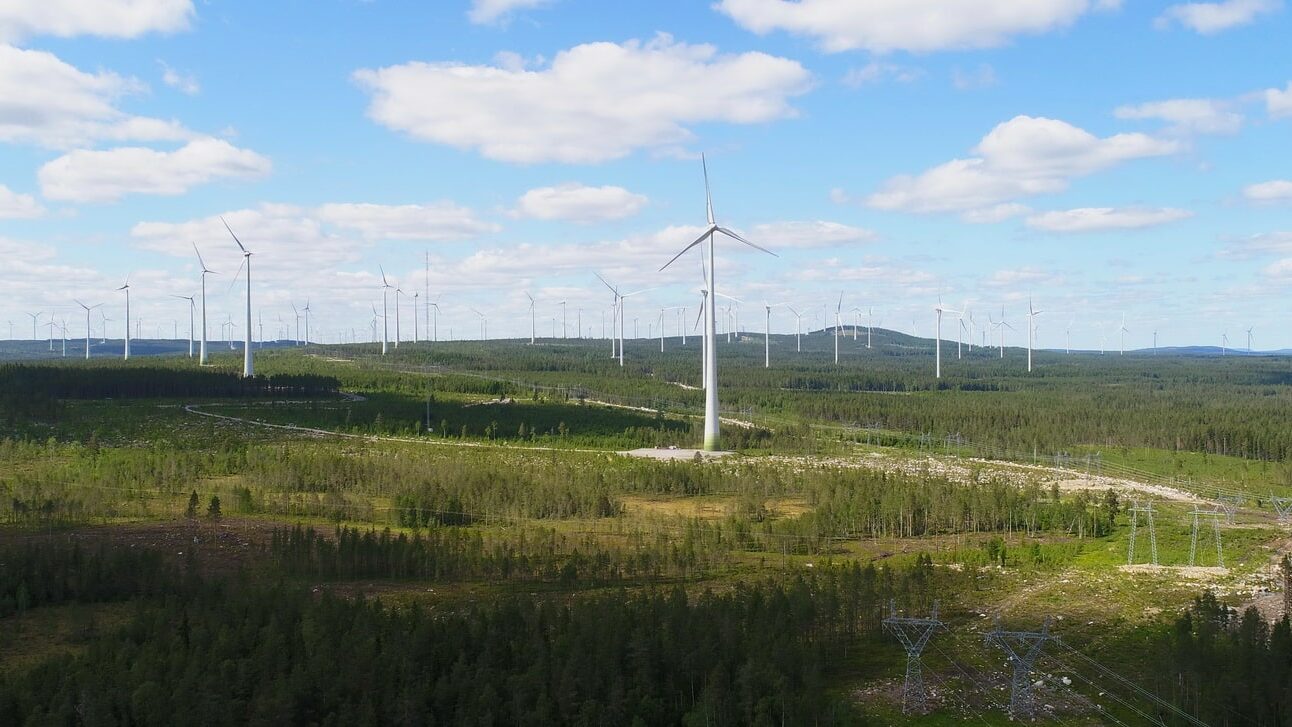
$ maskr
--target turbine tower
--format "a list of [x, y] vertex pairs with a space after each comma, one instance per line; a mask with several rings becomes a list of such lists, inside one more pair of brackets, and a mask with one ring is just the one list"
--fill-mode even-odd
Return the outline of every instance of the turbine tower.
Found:
[[125, 283], [116, 290], [125, 292], [125, 328], [123, 354], [123, 360], [128, 360], [130, 352], [130, 313], [129, 276], [127, 276]]
[[938, 303], [935, 308], [936, 317], [935, 334], [935, 378], [941, 378], [941, 359], [940, 355], [941, 341], [941, 322], [943, 313], [959, 314], [961, 312], [944, 307], [940, 297]]
[[531, 314], [531, 336], [530, 345], [535, 345], [536, 341], [536, 315], [535, 308], [536, 302], [532, 295], [527, 291], [523, 291], [529, 302], [529, 311]]
[[665, 269], [689, 250], [707, 241], [709, 295], [705, 315], [706, 324], [705, 337], [708, 347], [709, 354], [705, 362], [707, 379], [710, 384], [706, 391], [704, 435], [704, 450], [714, 451], [719, 448], [719, 422], [717, 384], [716, 341], [716, 301], [713, 295], [716, 291], [715, 245], [717, 233], [720, 233], [739, 242], [769, 254], [773, 253], [746, 240], [737, 234], [715, 223], [707, 173], [707, 164], [702, 154], [702, 168], [705, 186], [707, 228], [698, 238], [674, 256], [661, 270]]
[[384, 269], [379, 265], [382, 281], [383, 306], [382, 317], [382, 345], [381, 352], [383, 356], [387, 354], [388, 350], [388, 295], [387, 291], [393, 287], [388, 282], [384, 273]]
[[1028, 326], [1028, 352], [1027, 350], [1028, 360], [1027, 369], [1029, 373], [1033, 371], [1032, 358], [1034, 345], [1035, 323], [1035, 317], [1043, 312], [1034, 308], [1031, 297], [1029, 295]]
[[35, 313], [27, 313], [28, 316], [32, 318], [33, 326], [33, 333], [32, 340], [38, 340], [38, 320], [42, 313], [43, 312], [37, 312]]
[[221, 221], [242, 252], [243, 256], [243, 264], [246, 268], [246, 302], [245, 317], [246, 323], [244, 331], [244, 350], [243, 377], [248, 378], [254, 376], [254, 365], [252, 345], [251, 264], [251, 252], [247, 250], [228, 225], [222, 216]]
[[199, 351], [199, 365], [207, 365], [208, 361], [207, 350], [207, 321], [205, 276], [208, 274], [215, 274], [215, 271], [211, 270], [206, 267], [198, 249], [193, 242], [194, 250], [198, 257], [201, 270], [201, 335]]
[[[103, 304], [96, 304], [92, 306], [88, 306], [79, 300], [74, 301], [85, 310], [86, 320], [85, 358], [88, 360], [90, 357], [90, 340], [91, 336], [90, 329], [90, 311], [102, 305]], [[190, 354], [191, 357], [191, 349]]]
[[[195, 296], [172, 295], [172, 297], [189, 301], [190, 303], [190, 321], [188, 347], [188, 357], [193, 358], [194, 338], [194, 322]], [[87, 312], [87, 322], [88, 320], [88, 310]]]

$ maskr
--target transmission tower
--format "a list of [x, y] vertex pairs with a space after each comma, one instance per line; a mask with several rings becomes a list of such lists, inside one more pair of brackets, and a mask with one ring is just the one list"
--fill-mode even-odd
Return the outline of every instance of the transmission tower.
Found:
[[1158, 565], [1158, 556], [1155, 523], [1155, 512], [1151, 501], [1144, 504], [1137, 500], [1133, 500], [1129, 511], [1131, 515], [1131, 528], [1128, 546], [1128, 565], [1133, 565], [1135, 561], [1135, 552], [1137, 536], [1139, 515], [1145, 514], [1148, 528], [1152, 565]]
[[1199, 534], [1200, 517], [1206, 516], [1211, 519], [1217, 555], [1217, 567], [1224, 568], [1223, 550], [1220, 529], [1220, 521], [1221, 509], [1215, 508], [1206, 511], [1196, 507], [1190, 513], [1192, 517], [1191, 540], [1189, 560], [1189, 565], [1194, 566], [1196, 562], [1197, 545]]
[[1034, 686], [1030, 676], [1046, 642], [1052, 638], [1049, 632], [1051, 618], [1047, 617], [1040, 632], [1003, 631], [997, 615], [995, 628], [985, 635], [986, 642], [1003, 650], [1008, 656], [1013, 668], [1009, 713], [1013, 719], [1026, 718], [1031, 719], [1035, 714]]
[[895, 606], [895, 600], [890, 600], [890, 616], [883, 621], [883, 627], [900, 641], [906, 652], [907, 658], [905, 680], [903, 690], [903, 714], [923, 714], [926, 710], [926, 695], [922, 672], [921, 656], [933, 633], [945, 625], [938, 618], [938, 603], [934, 602], [930, 618], [898, 617]]
[[1235, 513], [1244, 500], [1241, 496], [1226, 496], [1218, 494], [1217, 500], [1226, 517], [1226, 524], [1234, 524]]
[[1277, 518], [1280, 523], [1286, 524], [1292, 520], [1292, 497], [1279, 497], [1272, 494], [1270, 499], [1276, 511]]

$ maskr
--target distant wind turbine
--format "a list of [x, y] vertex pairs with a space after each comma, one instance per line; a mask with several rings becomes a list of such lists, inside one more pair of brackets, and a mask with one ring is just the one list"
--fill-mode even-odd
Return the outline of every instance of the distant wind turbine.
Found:
[[388, 348], [388, 324], [387, 320], [388, 314], [388, 300], [387, 291], [393, 287], [389, 283], [384, 273], [384, 269], [379, 265], [382, 281], [383, 306], [382, 317], [382, 345], [381, 352], [383, 356], [387, 354]]
[[91, 344], [90, 341], [91, 334], [90, 317], [90, 311], [101, 306], [103, 304], [96, 304], [92, 306], [88, 306], [79, 300], [76, 300], [77, 304], [81, 306], [85, 311], [86, 321], [85, 354], [87, 361], [90, 357]]
[[28, 316], [31, 317], [33, 326], [33, 334], [32, 339], [33, 341], [38, 340], [38, 320], [42, 313], [43, 312], [38, 312], [34, 313], [27, 313]]
[[116, 290], [125, 292], [125, 329], [123, 353], [123, 360], [128, 360], [130, 352], [130, 311], [129, 276], [127, 276], [125, 283]]
[[[193, 358], [194, 340], [194, 322], [195, 296], [172, 295], [176, 298], [186, 300], [190, 303], [190, 321], [188, 343], [188, 357]], [[88, 310], [87, 312], [87, 327], [88, 325]]]
[[1043, 312], [1034, 308], [1031, 297], [1029, 295], [1028, 323], [1027, 321], [1028, 331], [1028, 348], [1027, 355], [1028, 367], [1027, 369], [1029, 373], [1033, 371], [1032, 361], [1035, 331], [1035, 317], [1039, 315]]
[[944, 307], [940, 297], [938, 303], [935, 307], [936, 318], [935, 331], [935, 378], [941, 378], [941, 358], [940, 354], [941, 344], [941, 322], [943, 313], [948, 313], [957, 314], [960, 312]]
[[536, 341], [536, 312], [535, 310], [536, 302], [533, 296], [527, 291], [523, 291], [529, 302], [529, 311], [531, 315], [531, 334], [530, 345], [535, 345]]
[[199, 365], [207, 365], [208, 361], [207, 350], [207, 321], [205, 276], [208, 274], [215, 274], [215, 272], [206, 267], [198, 249], [194, 243], [194, 250], [198, 257], [201, 270], [201, 335], [199, 353]]
[[1253, 327], [1249, 327], [1246, 331], [1247, 335], [1247, 349], [1250, 354], [1253, 349]]
[[1119, 346], [1119, 355], [1124, 355], [1124, 340], [1125, 334], [1130, 331], [1125, 324], [1125, 316], [1123, 313], [1121, 324], [1119, 328], [1119, 337], [1120, 341]]

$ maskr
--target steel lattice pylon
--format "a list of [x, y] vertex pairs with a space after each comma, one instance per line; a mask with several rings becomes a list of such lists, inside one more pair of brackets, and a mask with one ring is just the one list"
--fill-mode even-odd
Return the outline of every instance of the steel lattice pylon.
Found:
[[1217, 556], [1217, 567], [1224, 568], [1224, 561], [1220, 525], [1221, 511], [1218, 507], [1211, 510], [1204, 510], [1196, 507], [1189, 513], [1192, 517], [1191, 538], [1189, 561], [1190, 567], [1196, 564], [1197, 545], [1199, 534], [1201, 516], [1206, 516], [1211, 518]]
[[1132, 506], [1129, 510], [1131, 517], [1131, 526], [1128, 547], [1128, 565], [1133, 565], [1135, 561], [1135, 553], [1139, 515], [1143, 513], [1146, 517], [1148, 527], [1151, 555], [1151, 564], [1158, 565], [1158, 559], [1155, 522], [1155, 512], [1151, 501], [1143, 505], [1138, 501], [1132, 501]]
[[986, 642], [1001, 649], [1008, 655], [1013, 668], [1011, 684], [1010, 715], [1014, 718], [1032, 718], [1035, 713], [1035, 704], [1032, 681], [1030, 675], [1037, 660], [1040, 656], [1045, 643], [1052, 638], [1049, 632], [1051, 619], [1047, 617], [1040, 632], [1003, 631], [997, 615], [995, 628], [985, 635]]
[[1285, 524], [1292, 520], [1292, 498], [1284, 497], [1279, 497], [1272, 494], [1270, 500], [1276, 511], [1277, 515], [1278, 521]]
[[907, 655], [906, 672], [903, 690], [903, 714], [922, 714], [927, 708], [926, 694], [922, 673], [921, 655], [934, 632], [945, 625], [938, 618], [938, 604], [934, 602], [930, 618], [920, 618], [898, 617], [894, 600], [890, 602], [890, 616], [883, 621], [883, 627], [897, 638], [903, 645]]

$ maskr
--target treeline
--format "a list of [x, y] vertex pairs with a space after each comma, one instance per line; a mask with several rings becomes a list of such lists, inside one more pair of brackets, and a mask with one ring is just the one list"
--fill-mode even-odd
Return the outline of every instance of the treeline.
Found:
[[551, 529], [523, 528], [497, 537], [462, 528], [435, 528], [409, 536], [340, 526], [330, 538], [308, 526], [275, 529], [267, 549], [268, 561], [282, 574], [328, 580], [368, 579], [442, 581], [485, 580], [493, 581], [508, 580], [559, 582], [567, 586], [615, 583], [643, 578], [686, 577], [725, 563], [724, 552], [705, 547], [692, 537], [675, 540], [662, 537], [599, 535], [569, 536]]
[[[415, 605], [397, 608], [361, 598], [344, 599], [290, 585], [268, 588], [247, 581], [203, 582], [192, 569], [183, 574], [157, 564], [149, 567], [165, 579], [164, 593], [136, 584], [134, 617], [124, 627], [98, 633], [79, 653], [53, 657], [30, 669], [0, 669], [0, 724], [308, 724], [331, 725], [424, 724], [683, 724], [708, 725], [850, 724], [862, 721], [829, 686], [832, 673], [849, 650], [880, 643], [879, 623], [889, 598], [923, 607], [934, 584], [927, 564], [906, 571], [868, 567], [826, 568], [783, 581], [743, 584], [721, 593], [690, 594], [679, 588], [571, 599], [511, 596], [431, 610]], [[65, 564], [33, 571], [24, 582], [32, 592], [51, 590], [41, 579], [63, 580], [73, 558], [60, 549]], [[0, 562], [9, 563], [14, 553], [0, 548]], [[77, 569], [109, 568], [84, 561]], [[90, 560], [112, 557], [98, 552]]]
[[333, 376], [306, 374], [278, 374], [245, 378], [231, 372], [160, 366], [89, 366], [6, 364], [0, 366], [0, 391], [19, 392], [36, 400], [53, 399], [224, 397], [307, 396], [336, 393], [340, 382]]
[[104, 543], [83, 546], [54, 539], [34, 539], [24, 544], [12, 544], [0, 549], [0, 619], [23, 613], [32, 608], [70, 603], [96, 603], [162, 593], [172, 578], [165, 572], [160, 554], [152, 550], [115, 547]]
[[1292, 627], [1285, 616], [1271, 627], [1254, 607], [1240, 613], [1219, 602], [1210, 591], [1195, 599], [1192, 607], [1176, 619], [1170, 631], [1157, 637], [1151, 649], [1165, 657], [1155, 663], [1166, 668], [1159, 678], [1160, 694], [1171, 694], [1176, 704], [1209, 725], [1250, 725], [1275, 727], [1292, 723]]

